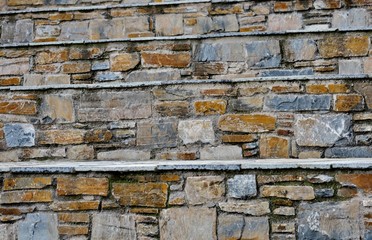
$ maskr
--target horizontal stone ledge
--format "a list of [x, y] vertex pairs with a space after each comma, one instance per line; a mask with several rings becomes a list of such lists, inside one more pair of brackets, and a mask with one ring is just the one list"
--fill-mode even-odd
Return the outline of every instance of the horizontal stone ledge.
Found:
[[273, 32], [237, 32], [217, 33], [198, 35], [167, 36], [149, 37], [127, 38], [110, 39], [90, 40], [63, 41], [47, 42], [39, 42], [19, 43], [1, 44], [0, 48], [9, 48], [32, 47], [57, 46], [77, 45], [90, 44], [117, 43], [130, 42], [139, 42], [162, 41], [194, 40], [231, 37], [268, 36], [288, 35], [305, 34], [333, 33], [338, 32], [343, 33], [364, 32], [368, 32], [372, 31], [372, 27], [367, 28], [341, 29], [333, 28], [321, 30], [307, 30], [303, 29], [299, 30], [293, 30]]
[[290, 169], [359, 169], [361, 170], [372, 169], [372, 158], [356, 158], [354, 159], [308, 159], [304, 160], [292, 159], [271, 159], [245, 160], [187, 161], [140, 161], [136, 162], [118, 161], [107, 161], [73, 162], [60, 161], [26, 162], [3, 162], [0, 167], [0, 172], [23, 173], [66, 173], [89, 172], [150, 172], [176, 170], [182, 171], [196, 170], [219, 171], [261, 170]]
[[67, 84], [53, 85], [31, 86], [14, 86], [0, 87], [0, 91], [39, 91], [52, 90], [75, 89], [123, 89], [127, 88], [150, 87], [158, 86], [179, 85], [209, 84], [226, 84], [245, 83], [252, 82], [295, 81], [316, 81], [339, 80], [357, 80], [370, 79], [372, 76], [372, 74], [344, 75], [333, 74], [335, 75], [307, 75], [289, 76], [267, 77], [258, 77], [235, 79], [231, 80], [225, 79], [195, 80], [178, 80], [162, 81], [140, 82], [117, 83], [87, 84]]

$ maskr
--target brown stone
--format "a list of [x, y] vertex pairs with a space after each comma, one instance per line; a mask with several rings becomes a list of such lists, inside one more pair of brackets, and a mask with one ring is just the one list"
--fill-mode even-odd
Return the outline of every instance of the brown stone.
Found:
[[108, 193], [109, 183], [107, 178], [88, 178], [84, 177], [78, 178], [67, 178], [61, 177], [57, 179], [57, 193], [59, 196], [78, 195], [92, 195], [107, 196]]
[[16, 86], [21, 84], [21, 78], [19, 77], [11, 77], [7, 78], [4, 78], [0, 79], [0, 86]]
[[75, 130], [71, 129], [69, 130], [54, 130], [40, 131], [38, 134], [38, 143], [41, 144], [47, 144], [45, 145], [54, 144], [60, 144], [64, 145], [71, 144], [80, 144], [84, 142], [85, 131], [81, 130]]
[[90, 222], [89, 215], [88, 213], [60, 213], [59, 212], [58, 217], [59, 222], [64, 223], [88, 223]]
[[293, 201], [292, 201], [288, 199], [273, 199], [272, 202], [274, 205], [283, 206], [293, 206]]
[[89, 131], [86, 133], [84, 138], [86, 143], [93, 143], [108, 142], [111, 140], [113, 135], [112, 135], [111, 131], [103, 129], [96, 129], [98, 130], [93, 130]]
[[231, 5], [227, 4], [225, 5], [212, 5], [212, 7], [213, 8], [209, 9], [209, 14], [212, 15], [221, 15], [232, 14], [236, 14], [243, 13], [244, 12], [243, 7], [241, 4]]
[[18, 216], [23, 214], [26, 213], [30, 213], [34, 211], [35, 209], [35, 207], [0, 207], [0, 214], [5, 215], [14, 215]]
[[227, 103], [226, 100], [207, 100], [203, 101], [196, 101], [194, 104], [196, 114], [201, 115], [207, 115], [220, 114], [224, 114], [226, 111], [226, 107]]
[[350, 90], [349, 89], [348, 85], [344, 84], [330, 84], [328, 85], [329, 93], [346, 93]]
[[43, 188], [52, 184], [52, 179], [49, 177], [36, 177], [34, 178], [5, 178], [3, 188], [5, 191], [10, 190], [29, 189], [39, 189]]
[[235, 89], [231, 88], [216, 88], [214, 89], [204, 89], [200, 91], [202, 95], [211, 96], [236, 96], [237, 92]]
[[34, 71], [38, 73], [40, 72], [43, 73], [57, 73], [59, 69], [57, 65], [55, 64], [46, 64], [44, 65], [37, 65], [34, 67]]
[[178, 116], [178, 117], [187, 115], [189, 111], [189, 103], [186, 101], [166, 101], [162, 102], [159, 102], [155, 104], [155, 107], [158, 113], [163, 116]]
[[56, 63], [68, 61], [69, 57], [69, 54], [67, 49], [62, 49], [64, 50], [57, 50], [41, 52], [36, 55], [36, 62], [38, 65], [45, 64]]
[[72, 48], [70, 49], [69, 58], [71, 60], [83, 60], [94, 59], [100, 57], [103, 53], [103, 49], [95, 47], [91, 47], [93, 48]]
[[311, 200], [315, 199], [314, 190], [312, 187], [308, 186], [269, 186], [265, 185], [260, 188], [260, 192], [262, 197], [270, 197], [287, 198], [291, 200]]
[[368, 36], [348, 36], [346, 37], [329, 37], [319, 41], [319, 52], [322, 57], [327, 58], [339, 57], [358, 56], [363, 56], [368, 54], [369, 44], [369, 40]]
[[275, 2], [274, 5], [274, 12], [287, 12], [291, 10], [292, 8], [292, 2], [285, 2], [281, 1], [279, 2]]
[[37, 104], [36, 102], [26, 101], [0, 101], [0, 114], [6, 114], [25, 115], [36, 115], [37, 113]]
[[307, 93], [316, 94], [328, 93], [328, 89], [326, 85], [320, 84], [312, 84], [314, 85], [310, 85], [306, 86], [306, 91]]
[[194, 74], [196, 76], [201, 76], [216, 75], [220, 75], [226, 73], [227, 67], [225, 64], [221, 63], [216, 63], [212, 62], [210, 63], [195, 63], [195, 67]]
[[344, 39], [340, 37], [329, 37], [319, 41], [318, 46], [319, 44], [319, 51], [320, 55], [324, 58], [329, 58], [338, 57], [343, 55], [344, 45]]
[[227, 114], [229, 115], [224, 115], [219, 118], [218, 126], [220, 130], [224, 131], [237, 132], [266, 132], [271, 131], [275, 129], [276, 120], [273, 116], [258, 114]]
[[251, 25], [253, 26], [248, 26], [242, 27], [238, 30], [241, 32], [252, 32], [265, 31], [267, 30], [266, 26], [262, 25]]
[[223, 135], [222, 138], [222, 142], [227, 143], [243, 143], [252, 142], [257, 140], [257, 136], [255, 135], [247, 134], [249, 135]]
[[260, 145], [260, 157], [263, 158], [288, 158], [289, 156], [289, 143], [288, 139], [272, 136], [268, 136], [266, 137], [261, 137], [259, 147]]
[[338, 197], [349, 198], [357, 196], [358, 192], [358, 189], [357, 188], [347, 187], [343, 187], [339, 189], [338, 188], [337, 195]]
[[278, 86], [274, 86], [271, 88], [272, 92], [277, 93], [298, 93], [303, 91], [302, 87], [299, 85], [280, 85]]
[[363, 56], [368, 54], [370, 40], [368, 36], [347, 36], [345, 39], [345, 52], [346, 56]]
[[59, 202], [55, 202], [50, 205], [50, 208], [54, 211], [79, 211], [94, 210], [98, 210], [100, 201], [67, 201], [61, 202], [63, 201]]
[[340, 112], [359, 111], [363, 110], [364, 108], [364, 101], [363, 96], [355, 94], [351, 94], [349, 95], [336, 95], [334, 99], [334, 110]]
[[14, 6], [29, 5], [34, 6], [38, 5], [42, 5], [44, 4], [44, 0], [30, 0], [26, 1], [22, 0], [8, 0], [7, 2], [8, 6]]
[[316, 9], [332, 9], [341, 8], [341, 1], [339, 0], [315, 0], [314, 3], [315, 10]]
[[129, 211], [129, 213], [142, 214], [157, 214], [159, 213], [159, 209], [153, 208], [131, 208], [127, 211]]
[[164, 207], [166, 206], [168, 191], [168, 185], [165, 183], [113, 183], [112, 188], [112, 192], [113, 196], [119, 200], [120, 205], [127, 206], [132, 206], [155, 207]]
[[88, 226], [72, 225], [67, 225], [65, 226], [61, 225], [59, 226], [58, 227], [58, 231], [60, 235], [87, 235], [89, 232], [89, 228]]
[[72, 122], [75, 120], [74, 107], [73, 101], [71, 96], [59, 95], [46, 95], [44, 101], [44, 107], [45, 115], [58, 122]]
[[69, 21], [73, 19], [74, 15], [71, 13], [65, 12], [67, 13], [58, 13], [49, 15], [49, 19], [53, 21]]
[[87, 62], [74, 62], [72, 63], [65, 63], [62, 67], [62, 73], [85, 73], [90, 72], [91, 68], [91, 63]]
[[144, 66], [151, 67], [169, 67], [182, 68], [186, 67], [190, 64], [191, 58], [190, 54], [188, 53], [155, 53], [145, 52], [141, 54], [142, 61], [141, 59], [141, 61]]
[[46, 190], [29, 190], [27, 191], [19, 191], [5, 192], [1, 193], [0, 198], [0, 203], [3, 204], [23, 203], [27, 203], [48, 202], [52, 202], [53, 200], [53, 195], [52, 191]]
[[292, 182], [296, 181], [297, 182], [301, 182], [305, 180], [305, 177], [302, 175], [259, 175], [258, 174], [257, 179], [258, 184], [263, 184], [281, 182]]
[[68, 159], [73, 160], [89, 160], [94, 158], [94, 156], [95, 152], [93, 146], [83, 145], [80, 145], [76, 146], [72, 146], [67, 149], [67, 155]]
[[371, 193], [372, 191], [372, 174], [337, 174], [336, 177], [336, 181], [346, 185], [354, 185], [359, 188], [363, 189], [366, 193]]
[[359, 83], [354, 83], [354, 89], [362, 95], [364, 96], [368, 109], [372, 109], [372, 85], [368, 82], [357, 82]]
[[139, 56], [137, 53], [124, 53], [120, 54], [114, 55], [110, 57], [111, 66], [111, 70], [114, 71], [126, 71], [130, 70], [134, 68], [138, 65], [140, 61]]
[[163, 174], [161, 175], [160, 176], [160, 181], [172, 182], [176, 182], [180, 181], [181, 178], [180, 175], [174, 174]]

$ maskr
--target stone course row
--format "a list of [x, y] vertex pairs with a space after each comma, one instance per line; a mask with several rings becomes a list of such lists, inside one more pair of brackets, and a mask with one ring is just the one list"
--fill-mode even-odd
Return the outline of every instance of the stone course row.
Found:
[[126, 174], [92, 173], [88, 176], [71, 174], [2, 175], [2, 190], [0, 194], [0, 232], [3, 239], [118, 239], [218, 239], [318, 239], [326, 236], [332, 239], [370, 239], [372, 231], [371, 224], [371, 201], [369, 197], [372, 190], [370, 171], [350, 170], [339, 171], [329, 170], [325, 171], [277, 170], [274, 174], [267, 171], [209, 172], [205, 171], [131, 173]]

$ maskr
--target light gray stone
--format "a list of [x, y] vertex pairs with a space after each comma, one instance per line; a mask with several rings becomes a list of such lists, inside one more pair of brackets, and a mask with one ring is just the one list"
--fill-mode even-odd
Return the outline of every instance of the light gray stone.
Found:
[[92, 224], [92, 240], [110, 239], [111, 240], [134, 239], [136, 239], [135, 218], [133, 215], [127, 214], [122, 215], [115, 213], [97, 213], [93, 215]]
[[77, 21], [69, 21], [61, 23], [61, 34], [59, 38], [61, 41], [70, 40], [87, 40], [88, 38], [88, 32], [89, 22], [87, 21], [75, 22]]
[[17, 240], [17, 234], [16, 225], [14, 224], [0, 224], [0, 235], [2, 240]]
[[241, 239], [242, 230], [244, 225], [244, 220], [243, 216], [239, 215], [235, 215], [222, 213], [223, 214], [219, 214], [218, 221], [218, 239], [221, 240]]
[[25, 220], [19, 222], [18, 227], [18, 240], [28, 240], [32, 239], [45, 240], [55, 240], [59, 239], [58, 228], [57, 229], [58, 223], [57, 214], [43, 213], [31, 213], [27, 214]]
[[319, 146], [323, 147], [328, 146], [332, 146], [336, 144], [341, 144], [350, 143], [352, 140], [352, 132], [351, 130], [352, 120], [350, 115], [344, 114], [321, 115], [317, 114], [312, 115], [308, 114], [302, 115], [295, 115], [294, 132], [295, 137], [297, 145], [304, 146]]
[[228, 196], [234, 198], [244, 198], [253, 197], [257, 195], [256, 176], [254, 175], [235, 175], [234, 177], [227, 180], [228, 192]]
[[372, 156], [372, 147], [362, 146], [364, 147], [355, 146], [357, 147], [334, 147], [326, 149], [325, 153], [325, 157], [328, 158], [371, 158]]
[[224, 178], [221, 176], [203, 176], [201, 177], [188, 177], [186, 181], [185, 191], [187, 200], [189, 204], [194, 205], [208, 203], [221, 200], [225, 194], [225, 189]]
[[271, 228], [272, 232], [277, 233], [295, 233], [295, 223], [293, 222], [285, 222], [283, 223], [273, 223], [271, 224]]
[[5, 138], [8, 147], [30, 147], [35, 145], [35, 130], [32, 124], [5, 124], [4, 128]]
[[295, 208], [291, 207], [280, 207], [275, 209], [274, 209], [273, 213], [277, 215], [288, 216], [294, 216], [295, 214]]
[[333, 12], [332, 27], [334, 28], [343, 29], [364, 28], [369, 26], [369, 22], [370, 14], [367, 9], [361, 8], [351, 8], [350, 10], [344, 11], [337, 11]]
[[222, 146], [212, 147], [206, 147], [200, 150], [200, 159], [203, 160], [235, 160], [242, 159], [242, 150], [240, 147], [231, 145], [220, 145]]
[[232, 14], [228, 15], [224, 15], [218, 16], [213, 18], [213, 29], [214, 31], [231, 32], [235, 32], [239, 30], [239, 26], [238, 21], [235, 14]]
[[270, 207], [269, 202], [265, 201], [260, 201], [252, 200], [254, 201], [238, 202], [223, 202], [219, 203], [219, 207], [222, 211], [232, 213], [243, 213], [248, 215], [259, 216], [265, 215], [270, 213]]
[[334, 177], [328, 175], [320, 174], [311, 174], [313, 175], [308, 175], [306, 178], [308, 179], [306, 180], [312, 183], [325, 183], [332, 182], [334, 179]]
[[125, 149], [121, 150], [114, 150], [110, 151], [100, 152], [97, 155], [97, 159], [100, 160], [131, 160], [135, 161], [142, 160], [149, 160], [151, 157], [151, 152], [149, 151], [134, 150], [128, 149]]
[[160, 216], [160, 239], [167, 239], [188, 240], [192, 239], [209, 240], [217, 240], [216, 233], [216, 210], [213, 208], [191, 207], [189, 208], [172, 208], [166, 209], [161, 211]]
[[154, 148], [158, 148], [173, 147], [177, 146], [177, 119], [164, 119], [157, 121], [149, 121], [139, 122], [137, 125], [137, 146], [145, 146]]
[[67, 155], [68, 159], [73, 160], [89, 160], [94, 158], [94, 154], [95, 152], [93, 146], [85, 145], [76, 145], [78, 146], [73, 146], [69, 147], [67, 151]]
[[339, 60], [339, 74], [351, 75], [356, 74], [362, 74], [363, 72], [362, 68], [362, 64], [360, 60]]
[[334, 203], [325, 202], [317, 203], [301, 203], [298, 209], [298, 221], [297, 223], [298, 227], [297, 232], [299, 240], [316, 239], [362, 239], [362, 233], [360, 229], [361, 220], [360, 203], [358, 200], [349, 201]]
[[100, 72], [95, 75], [95, 80], [100, 81], [98, 82], [114, 81], [118, 80], [123, 79], [123, 74], [120, 72]]
[[136, 71], [129, 73], [125, 80], [127, 82], [139, 82], [158, 81], [179, 80], [181, 77], [180, 72], [177, 70], [172, 70], [168, 69], [170, 70], [152, 70], [140, 71]]
[[35, 32], [36, 34], [36, 38], [47, 38], [56, 37], [60, 35], [61, 31], [61, 30], [60, 26], [56, 25], [37, 25], [36, 28]]
[[285, 94], [281, 95], [271, 95], [266, 97], [264, 103], [264, 110], [267, 111], [309, 111], [326, 110], [330, 110], [332, 97], [329, 95], [298, 95], [290, 94], [292, 95]]
[[28, 73], [30, 68], [30, 59], [28, 58], [16, 58], [12, 59], [0, 59], [0, 75], [22, 75]]
[[302, 23], [303, 23], [302, 19], [302, 15], [296, 12], [289, 14], [272, 14], [268, 16], [268, 31], [272, 31], [274, 32], [281, 31], [294, 30], [298, 30], [302, 28]]
[[215, 137], [212, 122], [208, 120], [186, 120], [184, 121], [180, 121], [178, 125], [178, 132], [179, 136], [185, 145], [186, 144], [194, 143], [198, 142], [207, 143], [212, 143], [215, 141]]
[[245, 60], [245, 53], [243, 43], [233, 43], [228, 42], [221, 44], [212, 44], [208, 43], [197, 45], [194, 52], [194, 60], [201, 62], [217, 61], [236, 62], [241, 62]]
[[314, 60], [316, 55], [317, 49], [316, 43], [314, 40], [310, 39], [292, 39], [284, 42], [284, 54], [283, 54], [286, 61], [297, 61], [310, 60]]
[[62, 158], [66, 157], [66, 150], [63, 146], [62, 148], [29, 148], [24, 150], [21, 155], [21, 158], [31, 159], [44, 158]]
[[34, 25], [33, 21], [31, 20], [25, 19], [23, 20], [19, 20], [17, 21], [15, 26], [14, 41], [18, 43], [21, 43], [32, 42], [34, 37], [33, 33]]
[[270, 40], [268, 41], [258, 41], [250, 42], [246, 44], [247, 57], [248, 61], [247, 60], [248, 64], [249, 67], [260, 68], [268, 68], [277, 67], [280, 65], [281, 59], [281, 55], [279, 41], [275, 40]]
[[1, 26], [1, 42], [6, 43], [13, 43], [14, 39], [14, 35], [15, 31], [14, 31], [16, 22], [12, 21], [2, 21]]
[[201, 62], [220, 61], [221, 59], [221, 57], [219, 55], [219, 50], [218, 45], [214, 44], [206, 43], [202, 43], [204, 44], [197, 45], [194, 52], [194, 59], [197, 61]]
[[269, 224], [268, 217], [246, 217], [244, 218], [245, 222], [244, 228], [243, 230], [241, 239], [252, 239], [269, 240], [269, 231], [270, 227]]
[[182, 35], [183, 33], [183, 16], [180, 14], [164, 14], [162, 15], [157, 15], [155, 18], [155, 30], [157, 35], [160, 36], [169, 36]]

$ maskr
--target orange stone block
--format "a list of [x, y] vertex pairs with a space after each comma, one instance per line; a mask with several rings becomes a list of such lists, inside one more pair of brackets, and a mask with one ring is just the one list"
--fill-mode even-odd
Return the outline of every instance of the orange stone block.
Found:
[[10, 190], [29, 189], [39, 189], [43, 188], [52, 184], [52, 178], [48, 177], [37, 177], [33, 178], [4, 178], [3, 189], [6, 191]]
[[87, 62], [75, 62], [71, 63], [65, 63], [62, 67], [62, 72], [65, 73], [85, 73], [90, 72], [91, 68], [91, 63]]
[[271, 131], [275, 129], [276, 119], [272, 116], [260, 114], [230, 114], [219, 117], [218, 128], [223, 131], [236, 132], [244, 132], [251, 133], [262, 132], [266, 132]]
[[172, 174], [162, 174], [164, 175], [160, 175], [160, 181], [171, 182], [175, 182], [180, 181], [181, 178], [180, 175]]
[[263, 158], [288, 158], [289, 156], [289, 143], [288, 139], [272, 136], [264, 136], [266, 137], [261, 137], [259, 145], [260, 149], [260, 157]]
[[207, 115], [220, 114], [224, 114], [226, 111], [226, 107], [227, 103], [226, 100], [209, 100], [205, 101], [196, 101], [194, 104], [196, 114], [201, 115]]
[[36, 62], [38, 65], [45, 64], [55, 63], [64, 62], [68, 60], [68, 55], [69, 57], [68, 51], [66, 48], [65, 50], [49, 51], [41, 52], [36, 55]]
[[78, 178], [66, 178], [62, 177], [57, 179], [57, 193], [59, 196], [78, 195], [91, 195], [108, 196], [109, 182], [107, 178], [88, 178], [84, 177]]
[[142, 63], [144, 66], [167, 67], [183, 68], [189, 66], [191, 59], [191, 57], [189, 53], [151, 53], [145, 52], [141, 54], [142, 59]]
[[55, 202], [49, 206], [54, 211], [79, 211], [94, 210], [98, 210], [100, 201], [68, 201], [64, 202]]
[[265, 31], [267, 30], [266, 26], [262, 25], [254, 25], [252, 26], [242, 27], [238, 30], [241, 32], [252, 32]]
[[53, 202], [53, 196], [52, 191], [46, 190], [36, 190], [32, 191], [30, 190], [28, 191], [19, 191], [5, 192], [1, 193], [0, 202], [2, 204], [26, 203], [49, 202]]
[[336, 181], [340, 182], [341, 184], [348, 185], [354, 185], [359, 188], [360, 188], [366, 192], [367, 193], [371, 193], [372, 191], [372, 174], [340, 174], [336, 175]]
[[89, 214], [85, 213], [60, 213], [59, 212], [58, 217], [59, 222], [66, 223], [88, 223], [90, 222], [89, 218]]
[[111, 57], [110, 62], [111, 60], [111, 70], [114, 71], [127, 71], [134, 68], [138, 65], [140, 61], [139, 57], [137, 53], [131, 53], [133, 54], [128, 53], [125, 53], [117, 55]]
[[326, 85], [318, 84], [314, 84], [316, 85], [310, 85], [306, 86], [306, 91], [307, 93], [318, 94], [328, 93], [328, 89]]
[[334, 110], [340, 112], [356, 111], [363, 110], [364, 108], [364, 101], [363, 96], [354, 94], [349, 94], [351, 95], [336, 95], [335, 97], [334, 106]]
[[21, 81], [21, 78], [19, 77], [9, 77], [11, 78], [6, 78], [0, 79], [0, 86], [15, 86], [20, 85]]
[[37, 113], [37, 106], [36, 102], [22, 101], [0, 101], [0, 113], [2, 114], [6, 114], [25, 115], [36, 115]]
[[51, 14], [49, 17], [50, 20], [55, 21], [69, 21], [73, 19], [74, 15], [71, 13], [58, 13], [56, 14]]
[[258, 139], [256, 135], [247, 134], [249, 135], [223, 135], [222, 138], [222, 142], [227, 143], [245, 143], [252, 142]]
[[345, 40], [345, 46], [346, 56], [363, 56], [368, 54], [370, 40], [368, 36], [347, 36]]
[[82, 130], [48, 130], [46, 131], [42, 131], [38, 133], [38, 143], [41, 144], [60, 144], [64, 145], [71, 144], [79, 144], [84, 142], [84, 137], [86, 132]]
[[112, 138], [113, 135], [112, 135], [111, 131], [102, 129], [97, 129], [99, 130], [93, 130], [86, 133], [85, 138], [85, 142], [91, 143], [96, 142], [94, 143], [105, 142], [109, 142]]
[[350, 90], [349, 89], [348, 85], [344, 84], [330, 84], [328, 85], [329, 93], [346, 93]]

